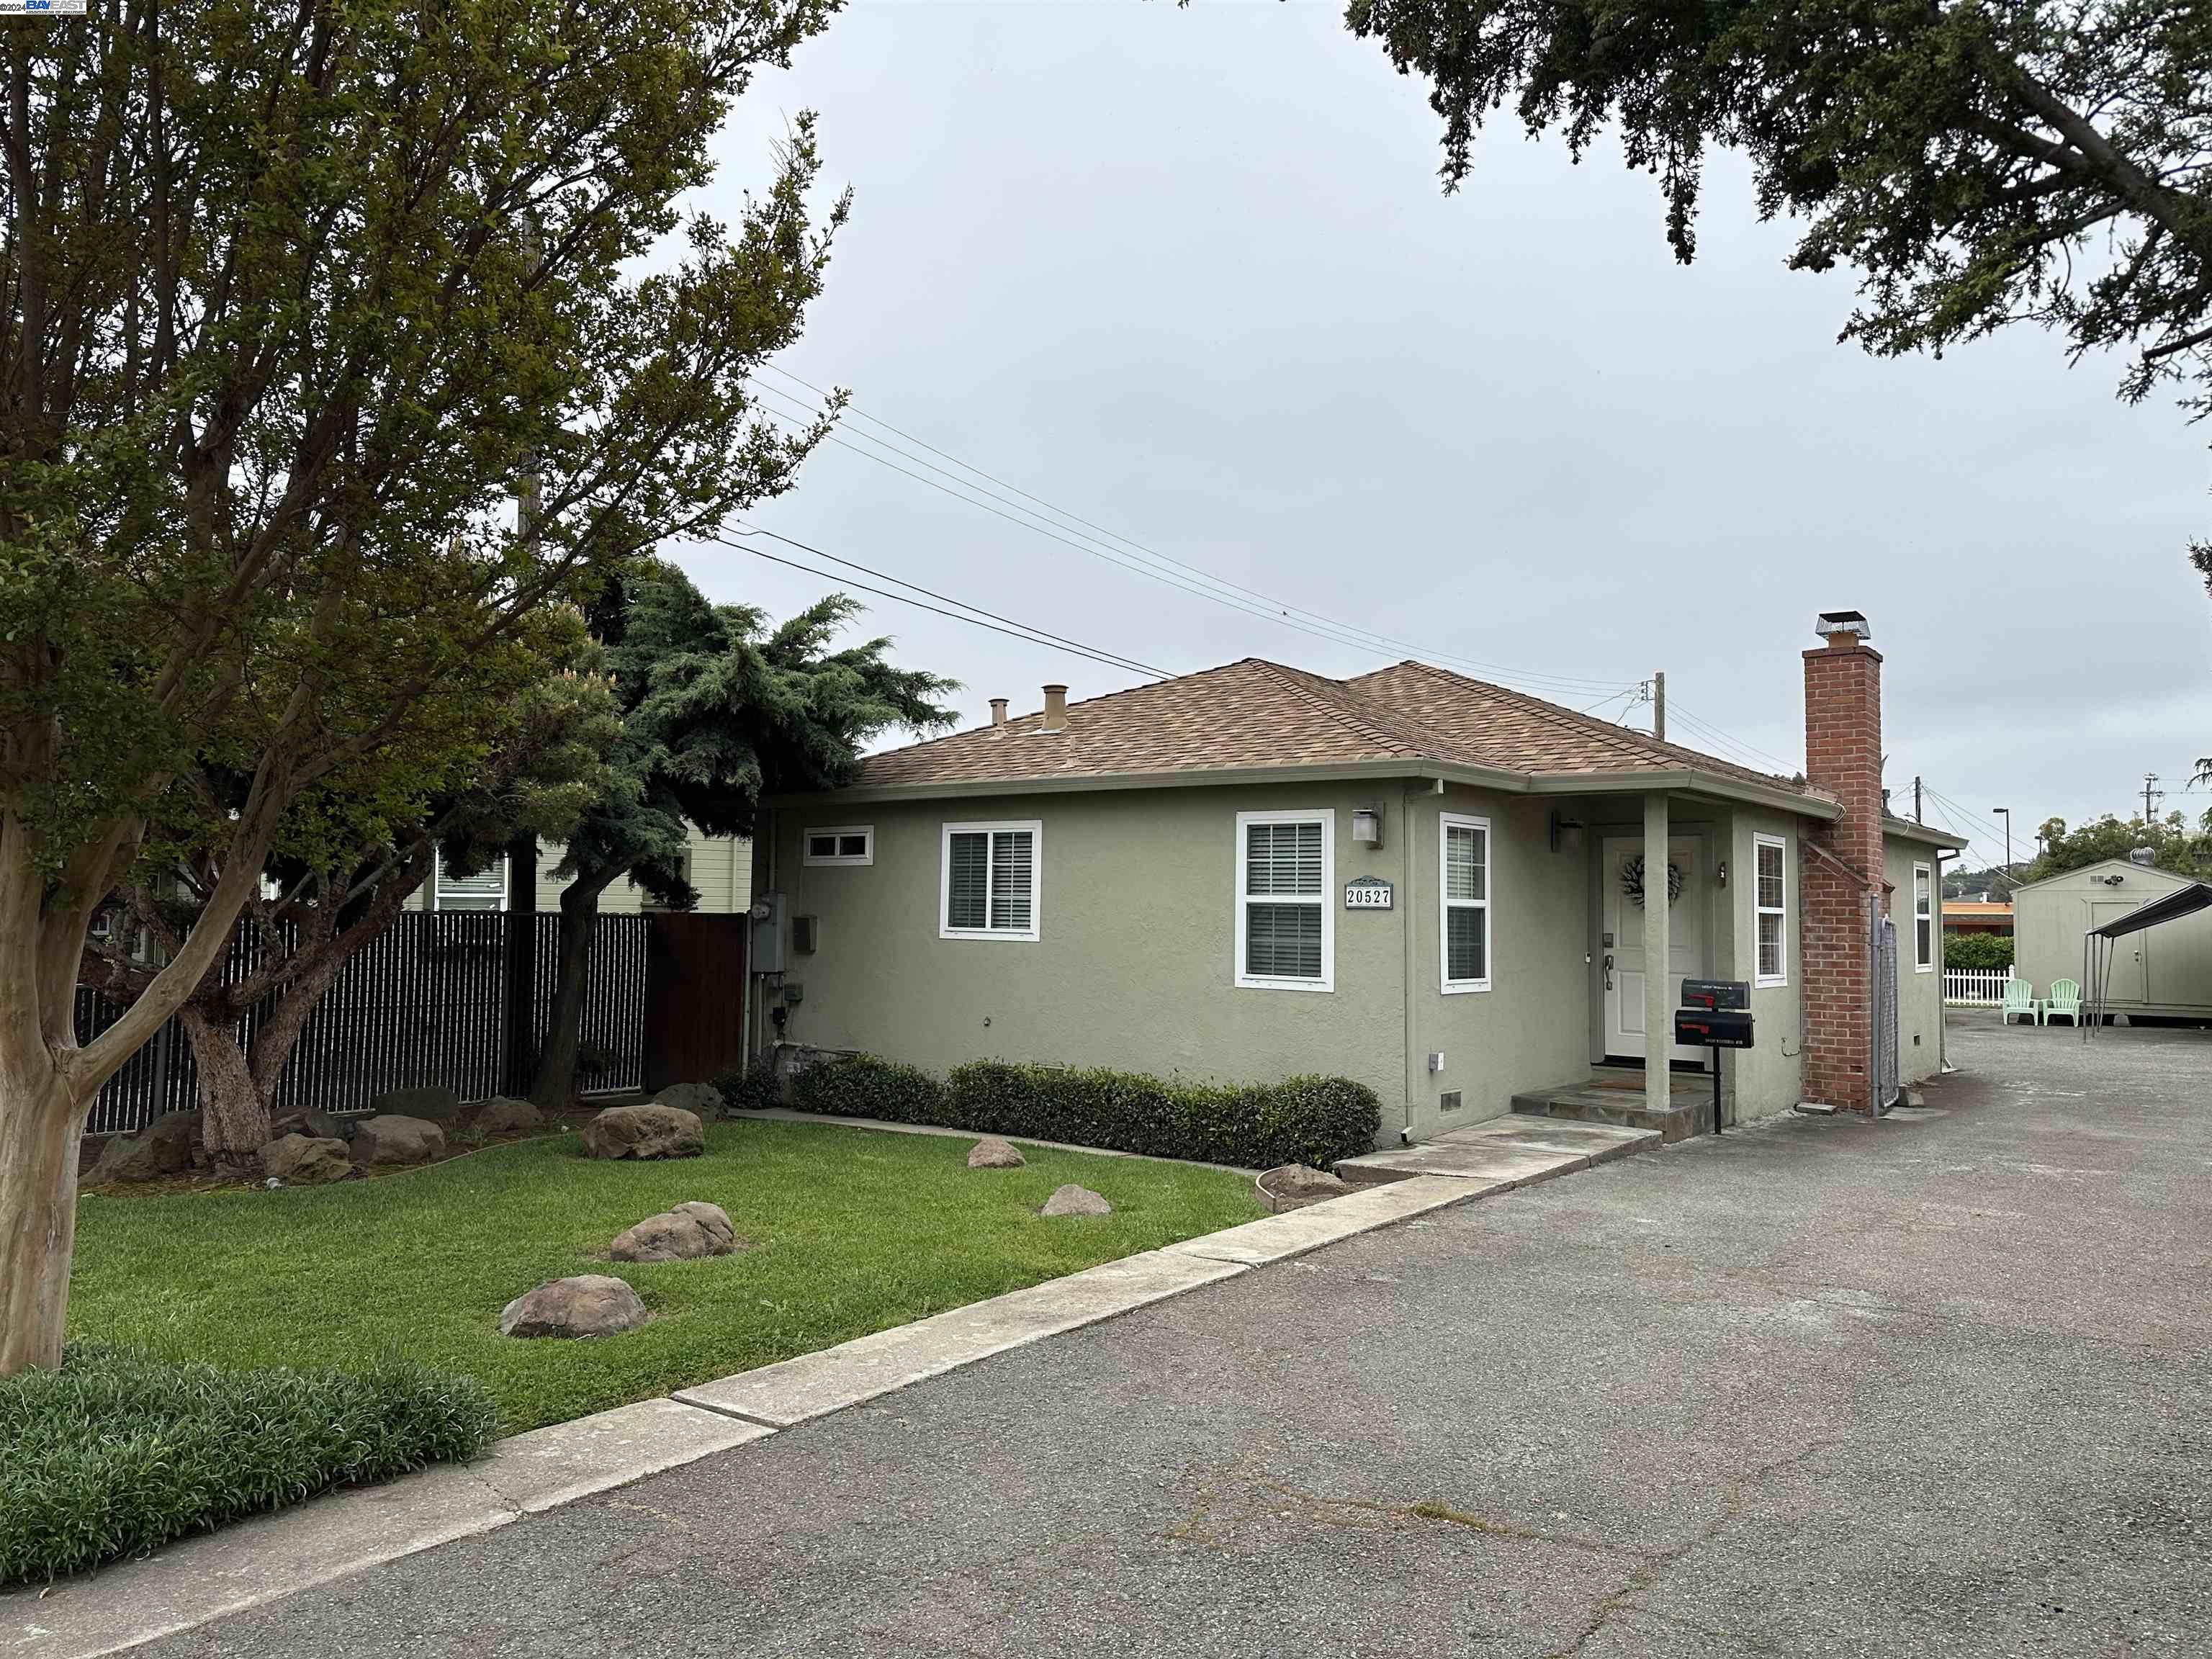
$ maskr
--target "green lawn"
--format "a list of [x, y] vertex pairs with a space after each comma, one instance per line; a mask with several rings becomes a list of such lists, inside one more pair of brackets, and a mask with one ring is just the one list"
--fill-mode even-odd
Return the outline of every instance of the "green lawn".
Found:
[[[81, 1200], [70, 1334], [228, 1365], [356, 1364], [394, 1353], [482, 1378], [512, 1433], [772, 1362], [1261, 1214], [1247, 1176], [1159, 1162], [1025, 1149], [1026, 1169], [969, 1172], [969, 1139], [866, 1132], [828, 1126], [743, 1122], [709, 1127], [705, 1157], [651, 1164], [586, 1160], [574, 1135], [502, 1147], [419, 1171], [315, 1188]], [[614, 1273], [631, 1282], [655, 1317], [641, 1331], [587, 1342], [507, 1340], [495, 1328], [504, 1304], [543, 1280], [583, 1272]], [[749, 1248], [729, 1258], [643, 1266], [605, 1261], [613, 1235], [643, 1217], [691, 1198], [722, 1205]], [[1115, 1206], [1110, 1218], [1045, 1219], [1035, 1212], [1055, 1186], [1073, 1181], [1096, 1189]]]

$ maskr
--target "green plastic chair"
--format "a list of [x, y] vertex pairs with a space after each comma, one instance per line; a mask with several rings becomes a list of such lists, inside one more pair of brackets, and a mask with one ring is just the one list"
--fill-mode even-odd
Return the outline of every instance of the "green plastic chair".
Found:
[[2064, 1015], [2072, 1025], [2080, 1026], [2081, 1016], [2080, 983], [2070, 979], [2061, 979], [2052, 982], [2051, 997], [2042, 1006], [2042, 1020], [2046, 1025], [2051, 1017]]
[[2006, 982], [2002, 1012], [2002, 1023], [2008, 1025], [2016, 1016], [2026, 1018], [2030, 1024], [2041, 1024], [2041, 1007], [2032, 994], [2032, 982], [2014, 977]]

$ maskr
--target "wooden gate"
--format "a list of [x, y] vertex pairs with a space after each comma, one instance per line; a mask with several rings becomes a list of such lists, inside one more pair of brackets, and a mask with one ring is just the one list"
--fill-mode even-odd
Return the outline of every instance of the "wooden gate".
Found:
[[650, 1093], [676, 1083], [708, 1081], [742, 1065], [744, 1055], [743, 1014], [750, 920], [748, 915], [666, 912], [651, 914], [645, 978], [642, 1086]]

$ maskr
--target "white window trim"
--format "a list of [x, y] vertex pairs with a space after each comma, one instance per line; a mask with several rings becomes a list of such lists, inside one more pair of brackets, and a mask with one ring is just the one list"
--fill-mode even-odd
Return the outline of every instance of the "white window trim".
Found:
[[[1440, 987], [1443, 995], [1484, 992], [1492, 988], [1495, 963], [1494, 916], [1492, 912], [1492, 880], [1491, 823], [1486, 817], [1444, 812], [1439, 814], [1438, 842], [1438, 911]], [[1449, 975], [1449, 915], [1453, 908], [1483, 909], [1485, 914], [1484, 944], [1485, 975], [1476, 979], [1455, 980]], [[1454, 827], [1478, 829], [1483, 833], [1482, 885], [1484, 898], [1479, 901], [1453, 900], [1449, 897], [1449, 830]]]
[[[1751, 874], [1754, 924], [1752, 939], [1755, 988], [1786, 988], [1790, 982], [1789, 968], [1790, 958], [1790, 860], [1787, 837], [1755, 831], [1753, 837], [1754, 853]], [[1763, 906], [1759, 900], [1759, 849], [1769, 847], [1778, 849], [1781, 855], [1782, 903], [1776, 907]], [[1758, 918], [1770, 914], [1780, 916], [1780, 972], [1771, 975], [1763, 972], [1759, 958]]]
[[[1042, 866], [1043, 860], [1042, 828], [1041, 820], [946, 823], [942, 825], [940, 842], [940, 891], [937, 914], [940, 939], [1027, 942], [1036, 942], [1041, 939]], [[948, 924], [951, 839], [956, 833], [987, 833], [1025, 830], [1031, 834], [1030, 927], [1025, 930], [995, 928], [988, 926], [992, 893], [990, 878], [991, 860], [987, 844], [986, 926], [981, 928], [956, 928]]]
[[[1329, 993], [1334, 990], [1334, 918], [1338, 897], [1334, 890], [1335, 811], [1332, 808], [1237, 813], [1235, 823], [1236, 848], [1233, 906], [1235, 986], [1239, 988]], [[1322, 974], [1317, 979], [1255, 976], [1247, 972], [1248, 933], [1246, 911], [1250, 896], [1246, 893], [1249, 858], [1248, 827], [1255, 824], [1317, 823], [1322, 826], [1322, 867], [1319, 901], [1322, 920]], [[1262, 902], [1279, 902], [1279, 896], [1269, 896]]]
[[[1938, 930], [1935, 895], [1936, 884], [1932, 866], [1916, 862], [1912, 866], [1914, 883], [1912, 902], [1916, 973], [1929, 973], [1935, 970]], [[1927, 882], [1929, 908], [1925, 918], [1929, 923], [1929, 954], [1926, 960], [1922, 960], [1919, 954], [1919, 923], [1922, 919], [1920, 883], [1923, 876]]]
[[[435, 913], [447, 908], [441, 900], [461, 900], [485, 896], [479, 891], [464, 889], [446, 890], [446, 867], [442, 849], [434, 850], [433, 870], [429, 884], [429, 909]], [[503, 850], [489, 867], [498, 872], [497, 902], [489, 913], [477, 906], [464, 907], [469, 911], [478, 914], [506, 913], [509, 907], [508, 854]]]
[[[866, 866], [873, 864], [874, 833], [872, 824], [811, 827], [803, 830], [801, 836], [802, 863], [809, 866]], [[860, 834], [866, 838], [866, 851], [860, 855], [817, 855], [810, 849], [813, 838], [824, 836], [841, 836]]]

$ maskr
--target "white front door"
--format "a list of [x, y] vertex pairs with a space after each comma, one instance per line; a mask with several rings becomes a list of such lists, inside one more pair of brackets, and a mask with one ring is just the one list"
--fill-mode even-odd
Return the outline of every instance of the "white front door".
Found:
[[[1644, 854], [1642, 837], [1607, 838], [1603, 844], [1601, 960], [1611, 962], [1605, 973], [1604, 1006], [1606, 1053], [1626, 1057], [1646, 1056], [1644, 909], [1624, 889], [1628, 868]], [[1669, 906], [1668, 1009], [1680, 1007], [1682, 981], [1708, 976], [1707, 898], [1700, 839], [1684, 836], [1668, 841], [1668, 860], [1680, 878], [1680, 887]], [[1669, 1058], [1703, 1063], [1707, 1051], [1668, 1043]], [[1645, 881], [1668, 879], [1664, 872], [1646, 872]]]

